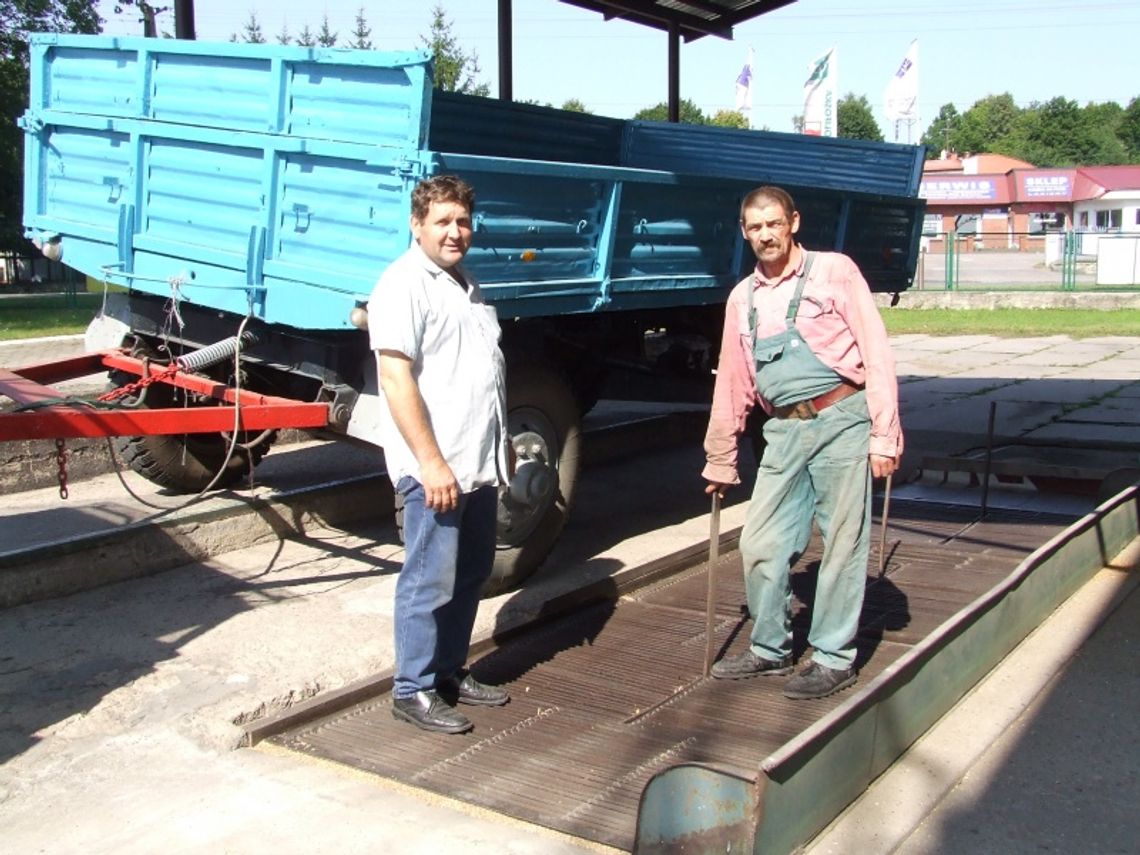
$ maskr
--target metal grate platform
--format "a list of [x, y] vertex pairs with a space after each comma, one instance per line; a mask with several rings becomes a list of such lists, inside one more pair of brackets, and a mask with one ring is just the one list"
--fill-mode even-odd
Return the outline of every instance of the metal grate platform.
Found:
[[[476, 727], [470, 735], [446, 737], [424, 733], [392, 718], [386, 694], [271, 738], [276, 743], [577, 836], [628, 850], [633, 846], [639, 798], [650, 776], [681, 762], [706, 762], [755, 780], [762, 760], [851, 696], [860, 686], [819, 701], [790, 701], [780, 694], [785, 677], [720, 682], [703, 677], [706, 573], [702, 564], [616, 600], [597, 602], [510, 638], [473, 665], [478, 680], [508, 686], [513, 700], [503, 708], [464, 707]], [[1063, 527], [1065, 521], [1022, 513], [992, 513], [985, 522], [972, 522], [972, 511], [901, 503], [893, 510], [886, 573], [879, 578], [874, 546], [860, 633], [858, 663], [864, 685], [947, 618], [1004, 578], [1029, 552]], [[728, 653], [743, 650], [748, 636], [739, 553], [724, 553], [717, 565], [717, 645]], [[816, 539], [794, 572], [796, 656], [805, 658], [807, 610], [820, 545]]]

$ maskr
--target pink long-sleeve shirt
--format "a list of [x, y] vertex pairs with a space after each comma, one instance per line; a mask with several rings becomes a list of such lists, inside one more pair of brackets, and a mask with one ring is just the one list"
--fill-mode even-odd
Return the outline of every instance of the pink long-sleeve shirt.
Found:
[[[884, 326], [868, 286], [854, 262], [843, 254], [818, 252], [815, 257], [806, 282], [796, 320], [796, 328], [819, 360], [853, 383], [865, 385], [871, 424], [870, 453], [897, 458], [903, 449], [894, 361]], [[738, 437], [745, 431], [745, 420], [757, 400], [770, 413], [772, 405], [758, 395], [755, 384], [751, 331], [748, 327], [748, 288], [752, 289], [757, 318], [757, 339], [775, 335], [786, 329], [785, 315], [806, 257], [801, 250], [799, 264], [779, 280], [767, 280], [759, 268], [735, 286], [728, 299], [714, 395], [705, 444], [707, 463], [702, 476], [711, 483], [738, 484]]]

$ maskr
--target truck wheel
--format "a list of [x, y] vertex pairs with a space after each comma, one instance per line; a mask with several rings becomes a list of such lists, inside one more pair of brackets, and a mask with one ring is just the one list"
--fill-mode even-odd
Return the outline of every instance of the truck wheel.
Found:
[[498, 543], [492, 575], [484, 587], [483, 596], [490, 596], [518, 586], [537, 569], [552, 549], [568, 518], [578, 474], [580, 446], [580, 418], [573, 394], [560, 376], [548, 369], [516, 363], [508, 369], [508, 426], [516, 456], [516, 472], [509, 489], [501, 490], [498, 517]]
[[[231, 436], [223, 433], [116, 437], [114, 441], [116, 450], [131, 469], [157, 485], [182, 493], [197, 493], [206, 488], [224, 465], [225, 469], [214, 485], [219, 490], [239, 483], [267, 453], [276, 436], [275, 430], [262, 435], [245, 432], [239, 433], [238, 444], [228, 462], [226, 458]], [[158, 408], [179, 406], [172, 389], [162, 384], [154, 384], [147, 389], [144, 407]], [[260, 440], [248, 448], [246, 444], [255, 439]]]
[[[482, 590], [482, 596], [492, 596], [518, 586], [535, 571], [551, 550], [567, 520], [578, 474], [580, 437], [579, 417], [574, 397], [560, 376], [549, 370], [527, 366], [512, 366], [508, 372], [508, 427], [516, 453], [516, 477], [512, 481], [513, 490], [501, 491], [498, 514], [497, 548], [492, 574]], [[405, 543], [403, 527], [404, 504], [402, 495], [394, 490], [395, 520], [399, 542]]]

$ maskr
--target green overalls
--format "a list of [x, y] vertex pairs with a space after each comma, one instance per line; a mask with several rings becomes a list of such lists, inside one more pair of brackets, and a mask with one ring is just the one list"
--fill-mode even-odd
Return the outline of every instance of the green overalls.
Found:
[[[749, 610], [755, 621], [750, 635], [752, 653], [776, 661], [792, 653], [790, 568], [803, 552], [811, 536], [813, 516], [817, 522], [824, 540], [808, 638], [816, 663], [836, 670], [852, 667], [855, 653], [854, 641], [861, 609], [869, 547], [870, 512], [869, 419], [865, 391], [859, 391], [807, 419], [770, 418], [764, 425], [765, 447], [740, 542]], [[819, 396], [843, 379], [817, 358], [795, 327], [795, 320], [814, 254], [809, 253], [786, 314], [787, 329], [777, 335], [753, 341], [757, 391], [777, 407]], [[750, 287], [748, 294], [750, 327], [755, 337], [755, 311]]]

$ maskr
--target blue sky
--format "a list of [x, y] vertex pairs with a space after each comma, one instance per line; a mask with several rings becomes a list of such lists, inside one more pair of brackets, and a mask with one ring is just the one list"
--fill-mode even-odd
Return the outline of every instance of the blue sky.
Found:
[[[755, 52], [752, 125], [780, 131], [792, 131], [792, 117], [800, 112], [809, 63], [832, 46], [837, 49], [839, 91], [868, 96], [887, 140], [896, 133], [882, 112], [883, 91], [913, 39], [919, 40], [919, 121], [911, 132], [914, 142], [947, 101], [964, 110], [984, 96], [1009, 91], [1020, 106], [1062, 95], [1079, 103], [1115, 101], [1123, 105], [1140, 94], [1140, 52], [1135, 49], [1135, 34], [1140, 31], [1140, 3], [1130, 0], [1075, 2], [1059, 0], [909, 0], [802, 0], [737, 27], [733, 42], [707, 36], [681, 46], [681, 93], [707, 113], [734, 107], [734, 83], [751, 45]], [[663, 32], [617, 21], [553, 0], [514, 0], [514, 96], [559, 105], [569, 98], [582, 100], [592, 112], [623, 118], [666, 99], [667, 41]], [[196, 0], [197, 38], [226, 41], [254, 12], [270, 41], [285, 26], [295, 35], [307, 24], [316, 32], [326, 11], [332, 28], [347, 42], [357, 9], [363, 7], [376, 49], [403, 50], [420, 46], [420, 37], [428, 31], [433, 0], [357, 0], [323, 3], [318, 0]], [[477, 52], [485, 79], [497, 94], [497, 0], [442, 0], [463, 47]], [[114, 15], [111, 2], [104, 0], [105, 33], [142, 33], [136, 15]], [[173, 31], [171, 18], [161, 26]]]

